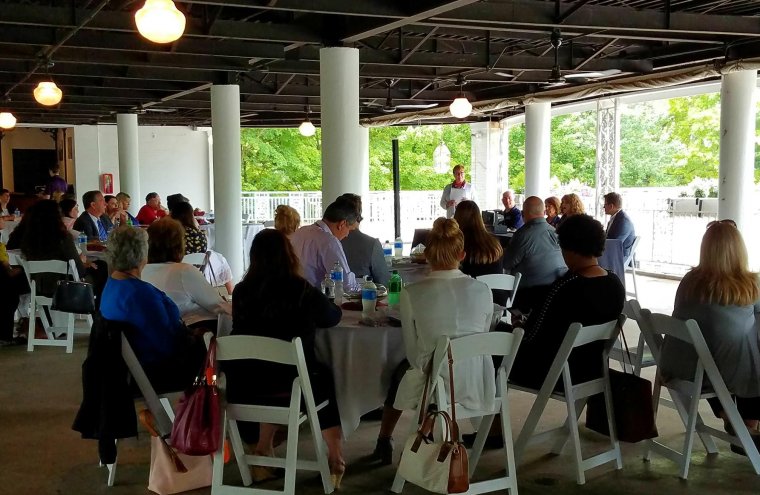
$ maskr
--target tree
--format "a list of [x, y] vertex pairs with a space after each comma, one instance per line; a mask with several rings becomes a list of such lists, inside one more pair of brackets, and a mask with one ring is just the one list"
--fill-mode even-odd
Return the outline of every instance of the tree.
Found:
[[665, 128], [672, 137], [676, 150], [673, 163], [667, 169], [678, 184], [687, 184], [697, 177], [708, 178], [716, 178], [718, 174], [720, 135], [720, 94], [715, 93], [673, 99], [669, 100], [669, 113], [666, 123]]
[[680, 148], [672, 139], [668, 126], [669, 122], [667, 114], [657, 112], [653, 104], [646, 103], [626, 107], [621, 118], [621, 175], [620, 182], [622, 187], [635, 187], [674, 186], [679, 185], [677, 178], [669, 173], [670, 166], [677, 161], [676, 155]]

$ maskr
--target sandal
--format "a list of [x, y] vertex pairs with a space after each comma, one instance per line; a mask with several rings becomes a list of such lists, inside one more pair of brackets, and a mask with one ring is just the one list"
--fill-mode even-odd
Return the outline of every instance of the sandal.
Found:
[[330, 462], [329, 465], [331, 479], [335, 489], [336, 490], [340, 489], [341, 482], [343, 477], [345, 473], [346, 467], [345, 461], [342, 460], [336, 463]]

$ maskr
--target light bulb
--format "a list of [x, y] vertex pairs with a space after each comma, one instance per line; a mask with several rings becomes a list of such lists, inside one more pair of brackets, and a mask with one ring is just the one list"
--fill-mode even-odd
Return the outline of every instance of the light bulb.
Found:
[[12, 113], [8, 112], [0, 112], [0, 128], [8, 130], [14, 128], [16, 124], [17, 119]]
[[313, 136], [316, 131], [315, 127], [308, 119], [300, 124], [299, 129], [298, 127], [299, 132], [302, 136], [309, 137]]
[[472, 105], [465, 96], [460, 96], [453, 101], [449, 107], [451, 113], [454, 117], [459, 118], [464, 118], [470, 115], [472, 111]]
[[62, 98], [62, 92], [53, 81], [41, 81], [33, 91], [34, 99], [42, 105], [51, 106], [58, 104]]
[[172, 0], [146, 0], [144, 6], [135, 13], [135, 19], [138, 31], [147, 39], [156, 43], [167, 43], [172, 42], [181, 37], [184, 31], [186, 20], [184, 14], [177, 9]]

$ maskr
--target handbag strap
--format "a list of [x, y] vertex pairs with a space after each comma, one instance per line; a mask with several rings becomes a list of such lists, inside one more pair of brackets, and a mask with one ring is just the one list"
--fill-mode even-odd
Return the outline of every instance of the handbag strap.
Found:
[[427, 365], [427, 370], [425, 373], [425, 382], [422, 400], [420, 406], [418, 421], [418, 425], [423, 425], [426, 416], [428, 405], [427, 406], [428, 399], [429, 385], [432, 378], [432, 356]]
[[458, 425], [456, 421], [456, 408], [454, 384], [453, 367], [453, 360], [450, 343], [447, 350], [449, 374], [450, 395], [451, 419], [450, 417], [451, 427], [450, 425], [451, 433], [451, 440], [455, 442], [459, 442], [459, 436]]

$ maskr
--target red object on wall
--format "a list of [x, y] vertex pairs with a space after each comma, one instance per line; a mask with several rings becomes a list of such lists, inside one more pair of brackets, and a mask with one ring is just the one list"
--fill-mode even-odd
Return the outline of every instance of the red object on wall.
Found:
[[113, 175], [109, 173], [105, 173], [100, 175], [101, 181], [101, 186], [100, 188], [103, 194], [113, 194]]

